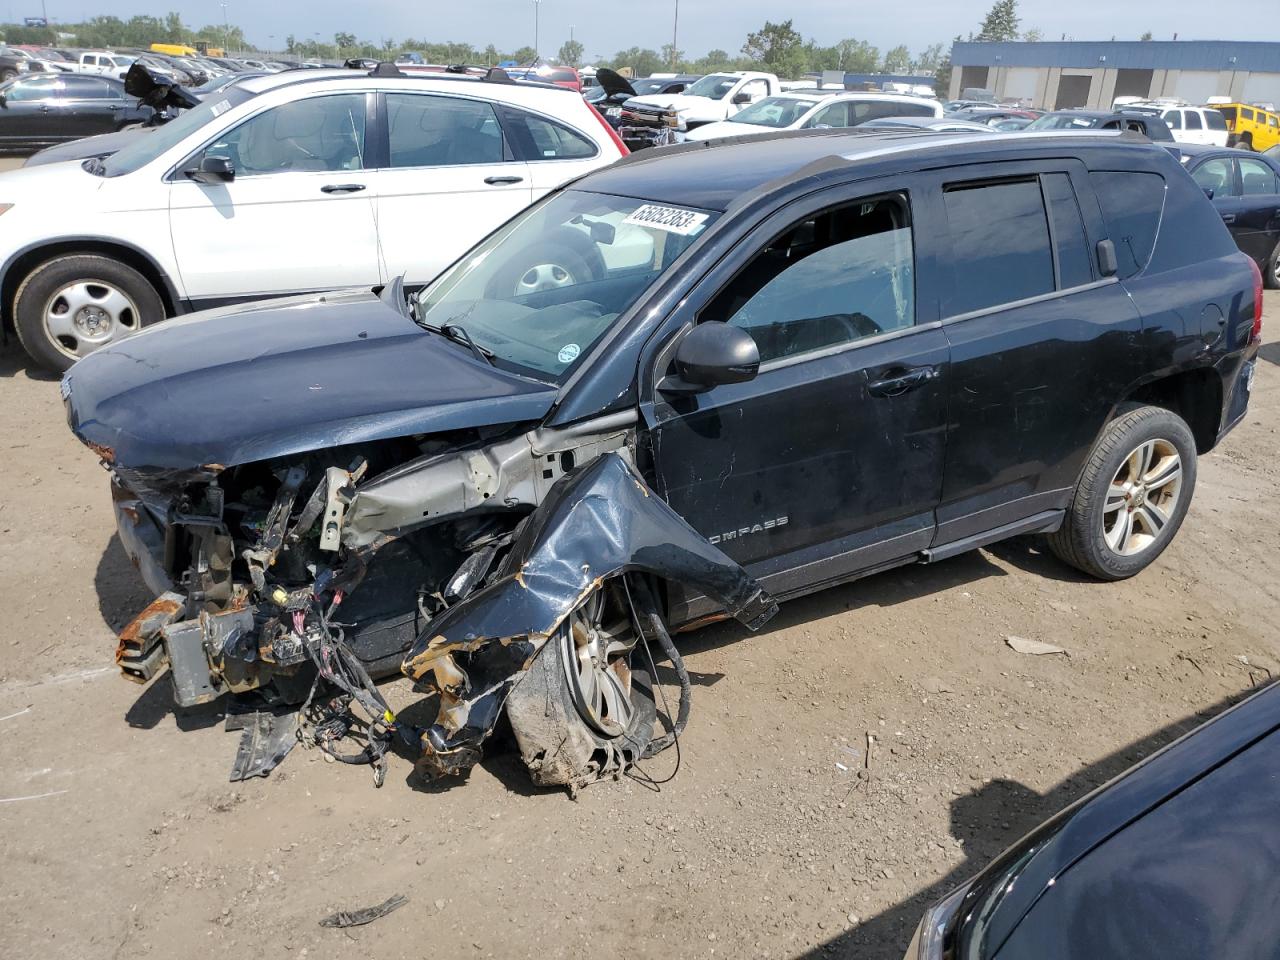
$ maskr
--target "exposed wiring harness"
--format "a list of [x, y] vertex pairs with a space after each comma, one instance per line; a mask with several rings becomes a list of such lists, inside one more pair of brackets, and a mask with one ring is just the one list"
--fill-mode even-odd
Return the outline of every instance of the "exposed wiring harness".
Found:
[[641, 757], [647, 760], [675, 744], [677, 753], [676, 768], [667, 779], [673, 778], [680, 765], [679, 737], [686, 727], [690, 711], [692, 686], [686, 667], [667, 629], [650, 586], [643, 578], [634, 577], [634, 595], [630, 577], [623, 577], [623, 584], [630, 610], [648, 660], [654, 685], [662, 698], [664, 713], [669, 719], [670, 709], [658, 678], [656, 665], [649, 644], [649, 635], [654, 636], [675, 670], [681, 688], [677, 716], [665, 735], [648, 742]]

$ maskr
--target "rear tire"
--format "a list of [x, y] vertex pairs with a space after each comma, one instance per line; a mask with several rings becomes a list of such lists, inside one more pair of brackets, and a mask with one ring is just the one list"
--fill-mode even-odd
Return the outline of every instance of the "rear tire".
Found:
[[7, 81], [16, 77], [18, 72], [10, 69], [0, 71], [0, 82]]
[[1196, 477], [1196, 449], [1194, 437], [1183, 419], [1163, 407], [1141, 406], [1123, 411], [1103, 432], [1087, 460], [1060, 530], [1047, 536], [1048, 547], [1060, 560], [1098, 579], [1112, 581], [1134, 576], [1153, 562], [1175, 537], [1192, 499]]
[[64, 372], [80, 357], [165, 318], [164, 304], [158, 292], [142, 274], [126, 264], [97, 254], [73, 254], [56, 257], [35, 268], [20, 284], [14, 300], [15, 328], [23, 348], [39, 365], [53, 372]]
[[1264, 280], [1265, 286], [1270, 289], [1280, 289], [1280, 242], [1278, 242], [1263, 270]]

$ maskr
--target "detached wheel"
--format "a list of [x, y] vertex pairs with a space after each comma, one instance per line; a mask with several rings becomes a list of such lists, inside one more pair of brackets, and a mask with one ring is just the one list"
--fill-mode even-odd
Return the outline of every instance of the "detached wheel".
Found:
[[639, 760], [652, 735], [656, 715], [650, 678], [646, 672], [631, 669], [631, 655], [638, 637], [616, 590], [608, 585], [592, 594], [565, 622], [544, 647], [506, 701], [506, 711], [524, 761], [537, 785], [568, 786], [571, 792], [595, 780], [618, 773]]
[[127, 265], [100, 255], [83, 254], [58, 257], [36, 268], [19, 286], [14, 303], [15, 327], [23, 347], [38, 364], [54, 372], [63, 372], [80, 358], [105, 345], [138, 332], [144, 326], [165, 318], [162, 298], [145, 277]]
[[1153, 562], [1175, 536], [1185, 516], [1194, 491], [1197, 464], [1195, 441], [1187, 425], [1179, 416], [1162, 408], [1146, 406], [1127, 411], [1111, 423], [1095, 446], [1084, 469], [1061, 529], [1047, 538], [1051, 550], [1066, 563], [1102, 580], [1118, 580], [1133, 576]]

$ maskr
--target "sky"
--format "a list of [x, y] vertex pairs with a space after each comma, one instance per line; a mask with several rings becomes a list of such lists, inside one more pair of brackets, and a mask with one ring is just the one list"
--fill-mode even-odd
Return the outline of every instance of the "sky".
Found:
[[[992, 1], [901, 0], [810, 0], [798, 7], [775, 0], [680, 0], [679, 48], [695, 58], [716, 47], [736, 55], [747, 34], [767, 21], [793, 17], [795, 29], [828, 45], [847, 37], [865, 40], [885, 50], [904, 42], [912, 52], [976, 30]], [[437, 3], [430, 0], [227, 0], [227, 15], [258, 46], [281, 46], [287, 34], [331, 42], [334, 32], [348, 31], [370, 40], [411, 36], [439, 41], [467, 41], [481, 48], [491, 42], [505, 52], [534, 43], [534, 0], [473, 0], [469, 3]], [[1208, 39], [1280, 41], [1280, 18], [1260, 16], [1276, 0], [1216, 0], [1210, 18], [1202, 0], [1076, 0], [1019, 0], [1022, 29], [1038, 27], [1046, 39], [1136, 39], [1148, 29], [1159, 39]], [[633, 46], [657, 48], [671, 40], [675, 0], [572, 0], [539, 0], [539, 49], [551, 56], [571, 34], [584, 43], [587, 61]], [[140, 13], [159, 15], [174, 9], [196, 27], [222, 20], [220, 0], [44, 0], [49, 18], [73, 23], [101, 13], [127, 17]], [[10, 21], [40, 14], [41, 0], [0, 0], [0, 10]]]

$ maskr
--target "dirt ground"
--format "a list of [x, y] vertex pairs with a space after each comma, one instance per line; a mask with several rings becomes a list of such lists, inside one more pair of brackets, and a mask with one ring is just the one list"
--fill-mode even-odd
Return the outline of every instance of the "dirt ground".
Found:
[[[655, 788], [634, 780], [591, 786], [575, 802], [562, 792], [536, 792], [512, 752], [494, 750], [466, 782], [424, 786], [398, 756], [382, 789], [374, 789], [368, 768], [333, 765], [299, 749], [268, 779], [226, 782], [239, 734], [223, 731], [219, 707], [175, 712], [165, 679], [145, 689], [119, 679], [111, 663], [113, 633], [150, 599], [114, 537], [105, 472], [65, 428], [56, 382], [32, 371], [11, 344], [0, 363], [0, 572], [0, 850], [0, 956], [46, 960], [157, 956], [384, 957], [900, 957], [923, 907], [1039, 821], [1275, 674], [1280, 660], [1280, 567], [1276, 463], [1280, 461], [1280, 298], [1273, 293], [1250, 417], [1202, 464], [1193, 508], [1177, 540], [1151, 570], [1124, 584], [1087, 582], [1022, 539], [935, 565], [900, 569], [791, 603], [758, 635], [727, 625], [682, 638], [696, 690], [677, 776]], [[330, 911], [374, 905], [400, 892], [410, 903], [387, 918], [346, 932], [317, 924]], [[1010, 635], [1056, 643], [1068, 656], [1020, 656], [1005, 643]], [[673, 750], [646, 764], [645, 773], [663, 781], [677, 761]]]

